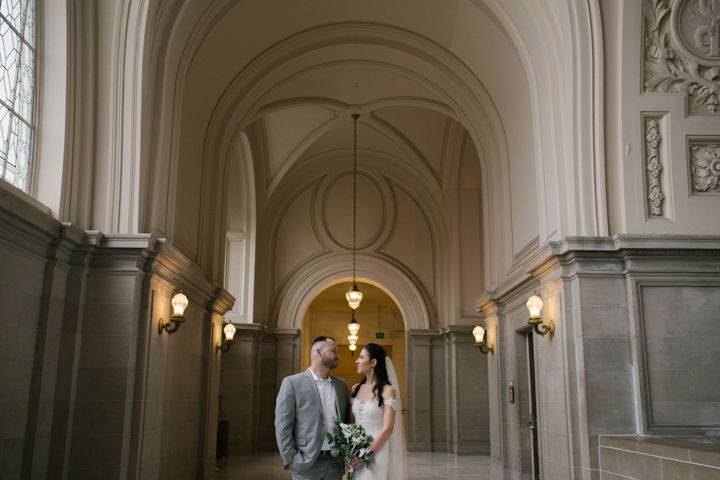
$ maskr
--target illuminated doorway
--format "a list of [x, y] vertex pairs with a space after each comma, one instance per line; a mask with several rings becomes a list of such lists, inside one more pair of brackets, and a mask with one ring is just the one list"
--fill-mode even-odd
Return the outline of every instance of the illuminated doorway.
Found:
[[406, 346], [405, 324], [400, 310], [391, 297], [379, 288], [369, 284], [358, 283], [364, 297], [361, 305], [356, 312], [356, 319], [361, 325], [359, 333], [358, 350], [353, 353], [349, 351], [347, 338], [348, 334], [347, 325], [351, 318], [351, 311], [345, 300], [345, 293], [349, 287], [349, 283], [340, 283], [327, 288], [315, 297], [304, 316], [301, 331], [301, 365], [306, 369], [310, 362], [310, 349], [312, 340], [321, 335], [334, 337], [339, 345], [340, 355], [339, 365], [331, 374], [344, 380], [349, 388], [361, 379], [353, 365], [363, 345], [370, 342], [380, 344], [392, 359], [397, 372], [402, 398], [407, 399], [405, 358]]

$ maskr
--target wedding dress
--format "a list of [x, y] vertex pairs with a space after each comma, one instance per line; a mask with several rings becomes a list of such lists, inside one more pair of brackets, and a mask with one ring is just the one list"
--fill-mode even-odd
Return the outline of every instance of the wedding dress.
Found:
[[352, 412], [356, 423], [360, 424], [369, 434], [376, 438], [382, 430], [383, 426], [384, 407], [388, 405], [395, 410], [395, 420], [392, 434], [375, 456], [374, 460], [370, 466], [359, 469], [355, 474], [355, 480], [405, 480], [405, 444], [400, 397], [400, 390], [394, 367], [390, 359], [386, 357], [386, 366], [390, 382], [396, 392], [396, 397], [384, 400], [382, 407], [378, 405], [378, 398], [372, 398], [366, 401], [361, 401], [356, 398], [352, 398]]

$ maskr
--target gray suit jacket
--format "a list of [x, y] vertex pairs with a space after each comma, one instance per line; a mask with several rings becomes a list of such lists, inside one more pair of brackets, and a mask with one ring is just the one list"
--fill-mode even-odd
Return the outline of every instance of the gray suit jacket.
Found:
[[[319, 392], [312, 374], [307, 370], [301, 373], [290, 376], [284, 378], [277, 397], [275, 412], [275, 429], [277, 443], [284, 465], [293, 464], [293, 470], [299, 473], [307, 472], [315, 462], [320, 453], [325, 435], [324, 418]], [[345, 423], [347, 419], [349, 400], [348, 391], [345, 382], [331, 375], [332, 383], [336, 391], [338, 414], [341, 422]]]

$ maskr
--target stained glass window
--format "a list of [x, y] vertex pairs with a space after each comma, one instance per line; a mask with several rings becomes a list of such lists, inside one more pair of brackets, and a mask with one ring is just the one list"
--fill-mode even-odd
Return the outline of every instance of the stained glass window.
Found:
[[32, 155], [32, 142], [34, 130], [35, 52], [36, 31], [35, 26], [35, 0], [0, 0], [0, 172], [1, 178], [23, 190], [28, 192]]

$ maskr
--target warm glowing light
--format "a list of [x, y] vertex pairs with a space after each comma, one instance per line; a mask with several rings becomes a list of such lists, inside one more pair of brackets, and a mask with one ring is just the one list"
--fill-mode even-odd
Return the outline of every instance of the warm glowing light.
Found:
[[354, 352], [355, 350], [356, 352], [357, 347], [358, 346], [354, 344], [350, 344], [348, 347], [350, 351]]
[[224, 326], [223, 331], [225, 335], [225, 339], [228, 341], [232, 341], [236, 332], [236, 327], [232, 324], [234, 323], [228, 323]]
[[350, 290], [346, 294], [346, 299], [350, 307], [354, 310], [359, 307], [363, 297], [363, 294], [359, 290], [356, 284], [353, 284]]
[[347, 326], [348, 330], [349, 331], [351, 335], [357, 335], [359, 331], [360, 327], [360, 324], [355, 321], [351, 321]]
[[357, 343], [358, 339], [359, 341], [359, 336], [355, 334], [351, 334], [347, 336], [348, 341], [351, 343]]
[[179, 292], [174, 295], [171, 302], [173, 309], [173, 317], [182, 317], [184, 314], [184, 312], [189, 303], [188, 298], [183, 293]]
[[483, 343], [484, 341], [485, 333], [485, 329], [481, 326], [477, 326], [473, 329], [472, 333], [475, 338], [476, 343]]
[[541, 311], [543, 307], [543, 301], [538, 295], [534, 295], [529, 298], [526, 305], [530, 313], [530, 318], [536, 319], [541, 317]]

